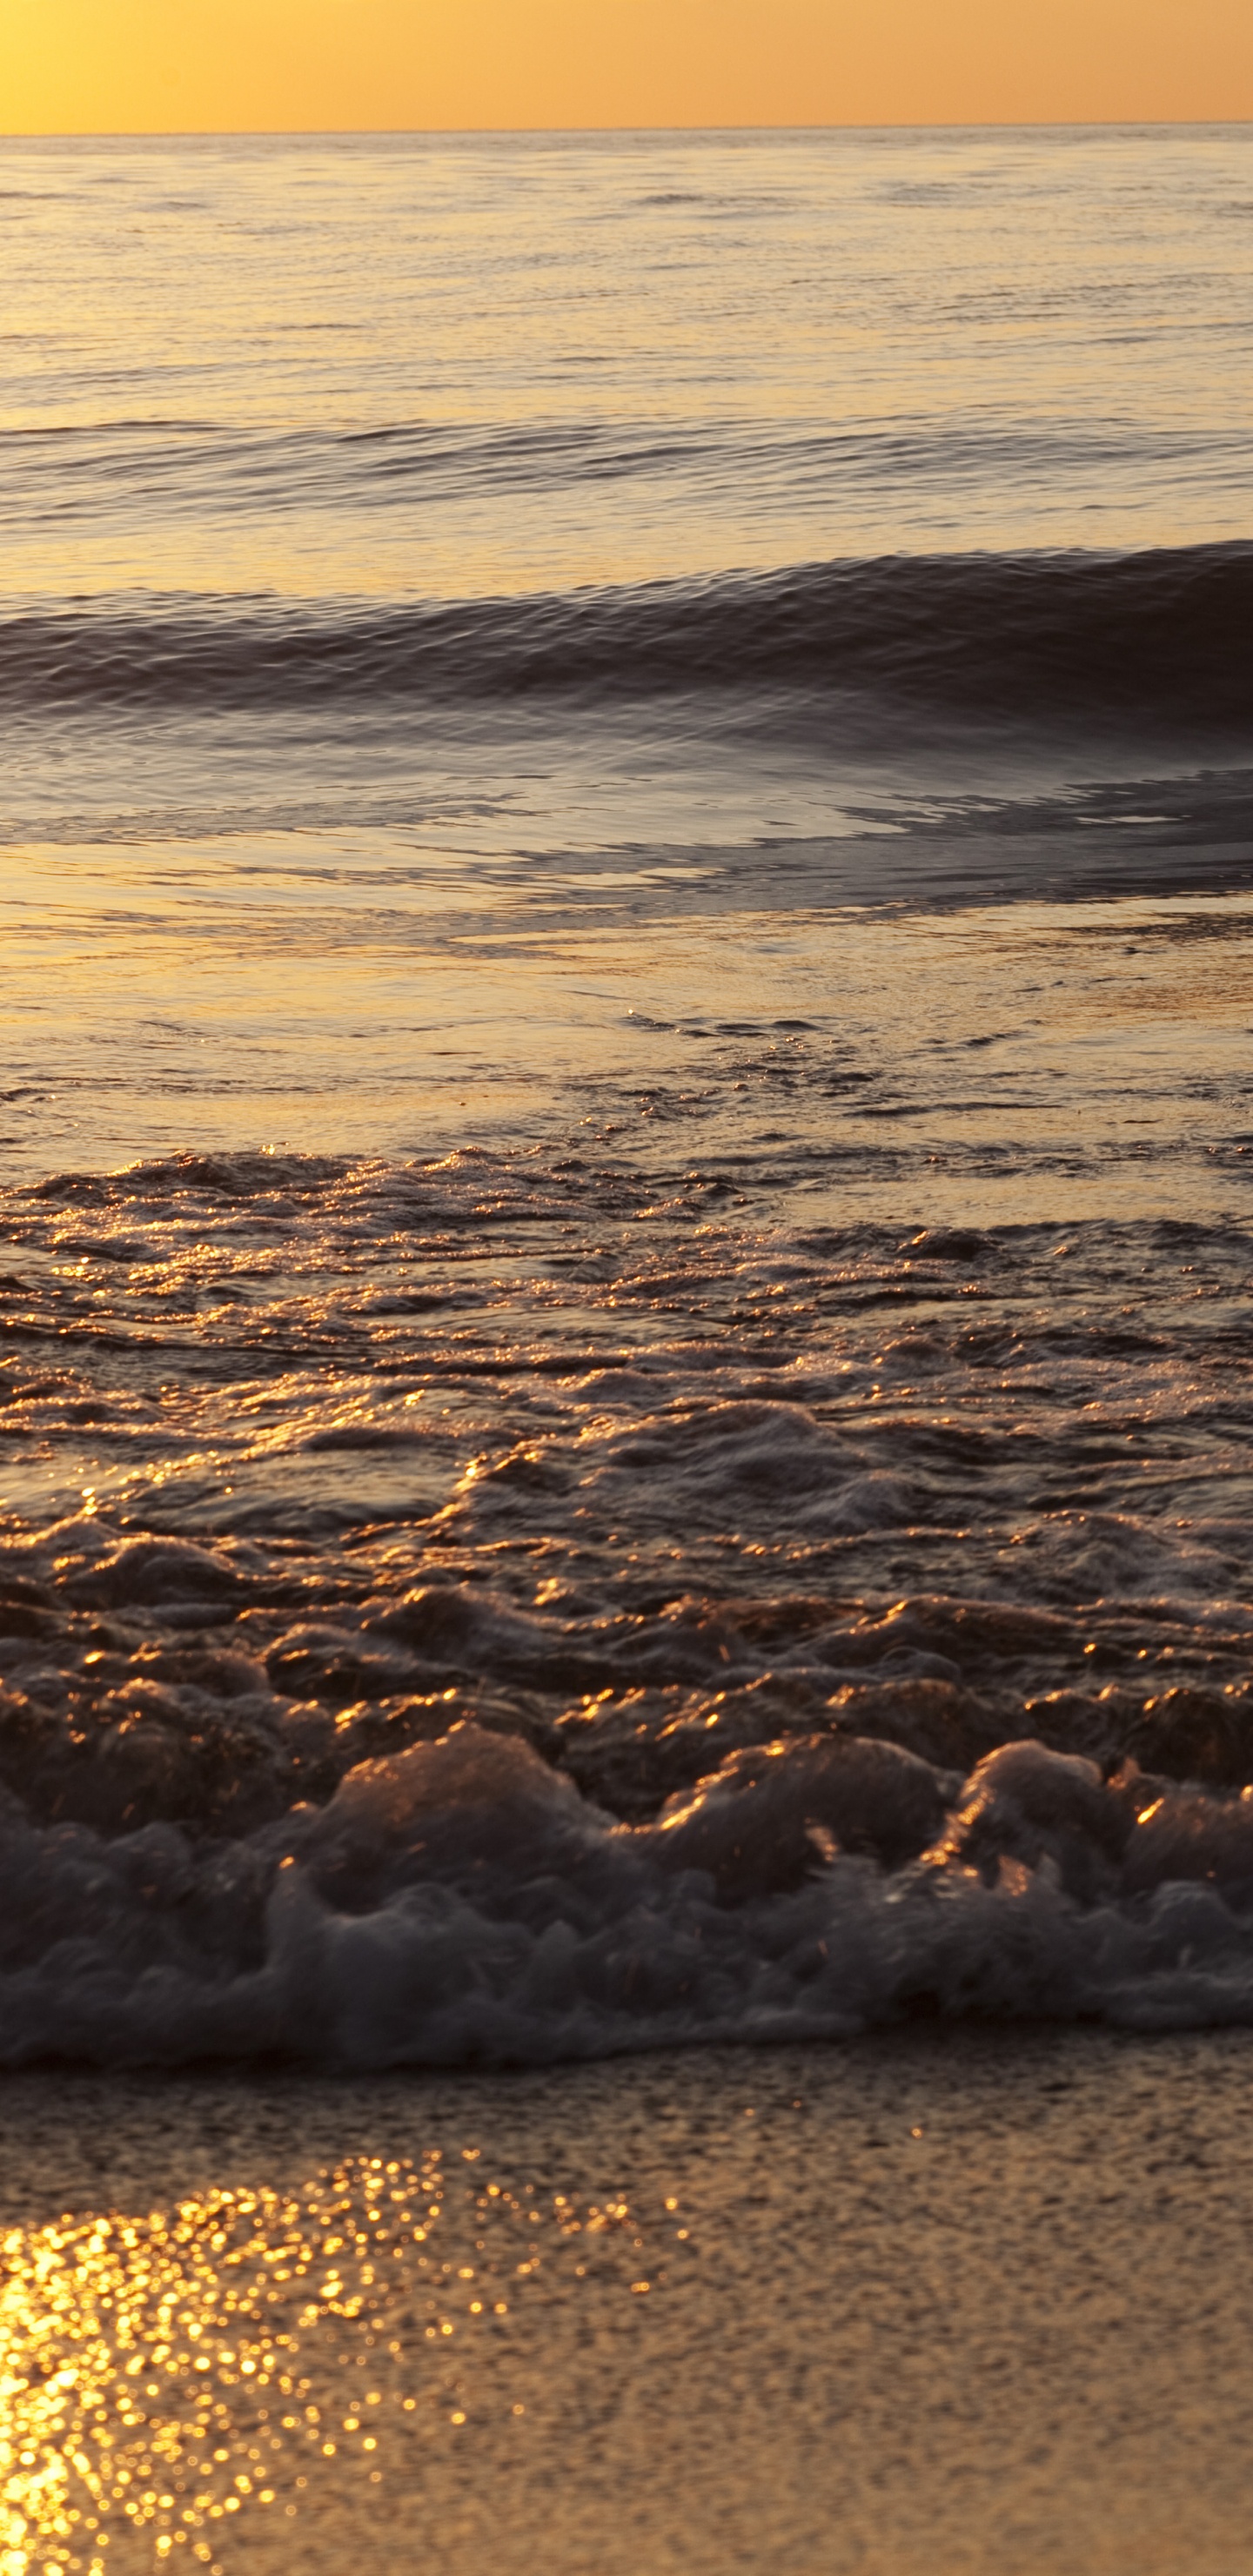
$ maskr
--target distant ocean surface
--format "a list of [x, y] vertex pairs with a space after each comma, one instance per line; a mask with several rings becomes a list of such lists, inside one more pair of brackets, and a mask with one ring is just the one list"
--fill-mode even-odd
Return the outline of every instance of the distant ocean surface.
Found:
[[920, 2016], [1089, 2017], [1143, 2029], [1253, 2021], [1253, 128], [10, 143], [0, 145], [0, 763], [3, 1214], [0, 1637], [0, 2062], [287, 2057], [363, 2068], [540, 2062], [662, 2045], [843, 2035]]

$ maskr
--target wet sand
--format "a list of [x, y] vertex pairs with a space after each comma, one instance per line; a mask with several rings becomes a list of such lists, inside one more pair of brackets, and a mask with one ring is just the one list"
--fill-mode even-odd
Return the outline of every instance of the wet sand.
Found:
[[714, 2576], [728, 2569], [816, 2576], [1084, 2571], [1087, 2576], [1241, 2576], [1253, 2517], [1247, 2426], [1253, 2379], [1253, 2042], [1242, 2032], [1145, 2040], [1097, 2030], [908, 2032], [840, 2048], [705, 2051], [513, 2076], [332, 2081], [291, 2075], [9, 2076], [0, 2095], [0, 2202], [7, 2256], [0, 2369], [10, 2388], [6, 2576], [52, 2569], [401, 2567], [579, 2576]]

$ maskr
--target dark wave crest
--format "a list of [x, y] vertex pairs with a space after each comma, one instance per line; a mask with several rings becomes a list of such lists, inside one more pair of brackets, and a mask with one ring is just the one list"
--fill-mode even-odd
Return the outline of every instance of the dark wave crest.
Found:
[[885, 703], [1035, 727], [1056, 719], [1201, 724], [1230, 734], [1253, 718], [1248, 636], [1253, 622], [1253, 543], [1127, 553], [1017, 553], [808, 564], [775, 572], [452, 604], [308, 604], [283, 598], [169, 597], [95, 603], [13, 618], [0, 627], [0, 704], [16, 714], [181, 707], [288, 710], [335, 701], [418, 701], [488, 705], [549, 698], [600, 706], [705, 693], [784, 693]]

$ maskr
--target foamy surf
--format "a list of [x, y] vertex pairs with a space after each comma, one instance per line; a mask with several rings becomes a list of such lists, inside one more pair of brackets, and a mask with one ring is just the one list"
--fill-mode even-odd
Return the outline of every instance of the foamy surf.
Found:
[[[755, 1229], [694, 1174], [644, 1214], [655, 1174], [602, 1170], [597, 1257], [570, 1224], [593, 1190], [587, 1169], [471, 1156], [410, 1168], [258, 1156], [65, 1177], [8, 1202], [21, 1273], [5, 1285], [11, 1452], [3, 1605], [0, 2054], [123, 2063], [285, 2057], [334, 2067], [534, 2063], [709, 2041], [845, 2035], [922, 2015], [1085, 2018], [1151, 2029], [1246, 2019], [1253, 2000], [1253, 1746], [1239, 1228]], [[1153, 1328], [1128, 1309], [1128, 1283], [1152, 1267]]]

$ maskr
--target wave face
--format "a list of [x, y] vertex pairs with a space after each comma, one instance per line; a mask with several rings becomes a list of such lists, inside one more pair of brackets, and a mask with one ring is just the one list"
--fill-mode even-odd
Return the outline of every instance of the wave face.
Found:
[[760, 1231], [693, 1173], [659, 1212], [644, 1171], [468, 1155], [433, 1166], [358, 1166], [288, 1157], [189, 1159], [49, 1182], [6, 1210], [21, 1269], [4, 1284], [11, 1492], [0, 1599], [0, 2059], [159, 2060], [276, 2054], [360, 2066], [525, 2062], [708, 2039], [841, 2035], [922, 2014], [1097, 2016], [1140, 2029], [1253, 2018], [1253, 1559], [1246, 1503], [1243, 1229], [1217, 1226]]
[[[0, 834], [11, 845], [275, 830], [350, 831], [368, 814], [395, 837], [437, 804], [525, 823], [528, 847], [581, 849], [812, 837], [870, 814], [893, 830], [919, 812], [1142, 783], [1130, 810], [1161, 809], [1154, 781], [1249, 763], [1250, 435], [1244, 366], [1246, 142], [1218, 131], [1203, 138], [914, 136], [218, 141], [192, 145], [8, 144], [0, 214], [13, 285], [8, 402], [0, 412], [0, 704], [8, 750]], [[246, 243], [247, 328], [232, 265], [205, 258], [206, 238]], [[1040, 208], [1048, 205], [1054, 293], [1039, 290]]]
[[1248, 738], [1253, 702], [1246, 641], [1253, 615], [1253, 545], [1221, 545], [1117, 556], [902, 558], [565, 595], [403, 607], [194, 599], [112, 604], [12, 619], [0, 631], [0, 706], [16, 712], [194, 708], [298, 711], [343, 702], [494, 705], [554, 697], [598, 708], [714, 692], [853, 702], [1021, 725], [1043, 734], [1058, 720], [1102, 725], [1117, 719], [1150, 736], [1186, 723]]

